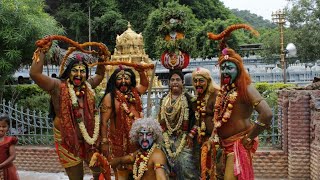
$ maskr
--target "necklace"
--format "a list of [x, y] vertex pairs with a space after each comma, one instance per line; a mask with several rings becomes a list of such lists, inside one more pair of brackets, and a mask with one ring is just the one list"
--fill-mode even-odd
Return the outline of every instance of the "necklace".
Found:
[[[169, 93], [164, 99], [164, 105], [161, 106], [161, 111], [160, 113], [161, 119], [164, 119], [168, 130], [168, 132], [170, 135], [175, 131], [179, 130], [182, 124], [183, 120], [188, 121], [189, 116], [189, 112], [188, 103], [186, 98], [184, 94], [181, 94], [181, 97], [179, 97], [180, 100], [175, 102], [173, 108], [172, 112], [167, 113], [166, 108], [171, 102], [171, 92], [169, 92]], [[180, 113], [178, 121], [174, 128], [173, 127], [172, 128], [168, 119], [168, 116], [175, 117], [175, 116], [179, 111], [180, 109]]]
[[146, 151], [140, 151], [137, 153], [133, 167], [133, 175], [134, 179], [140, 180], [142, 177], [144, 173], [144, 172], [148, 170], [147, 165], [150, 158], [155, 148], [159, 147], [158, 146], [155, 142], [152, 147], [148, 150]]
[[[138, 118], [129, 110], [129, 103], [132, 101], [136, 102], [135, 103], [135, 107], [138, 112], [141, 112], [142, 110], [142, 108], [139, 96], [137, 91], [133, 88], [131, 88], [131, 93], [130, 97], [126, 94], [121, 93], [119, 90], [116, 90], [116, 99], [120, 102], [121, 108], [127, 115], [129, 117], [134, 120]], [[129, 101], [128, 103], [128, 99], [129, 97]]]
[[195, 114], [196, 119], [199, 124], [200, 127], [198, 127], [198, 140], [200, 141], [202, 136], [205, 136], [206, 126], [205, 122], [206, 112], [207, 103], [210, 95], [209, 93], [206, 93], [205, 97], [202, 97], [198, 96], [197, 99], [197, 105], [196, 109]]
[[218, 94], [214, 108], [214, 116], [213, 120], [214, 126], [214, 132], [213, 130], [214, 136], [214, 142], [218, 142], [219, 140], [217, 133], [217, 130], [220, 126], [221, 128], [222, 123], [226, 123], [230, 118], [232, 113], [233, 107], [238, 95], [236, 86], [233, 84], [231, 84], [231, 88], [229, 85], [224, 85], [221, 89]]
[[[90, 137], [83, 121], [83, 119], [82, 115], [79, 110], [79, 105], [78, 101], [77, 96], [74, 90], [74, 86], [68, 82], [68, 88], [71, 99], [73, 112], [74, 116], [75, 117], [82, 135], [85, 140], [88, 144], [93, 145], [96, 141], [98, 139], [100, 126], [100, 118], [98, 112], [95, 112], [95, 122], [93, 135], [94, 136]], [[85, 82], [85, 84], [90, 91], [95, 95], [95, 94], [91, 86], [88, 82]]]

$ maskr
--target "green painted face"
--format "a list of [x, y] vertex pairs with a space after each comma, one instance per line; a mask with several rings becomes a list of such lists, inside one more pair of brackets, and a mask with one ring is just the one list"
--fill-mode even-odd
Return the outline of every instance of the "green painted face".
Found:
[[235, 63], [230, 61], [226, 61], [222, 63], [220, 69], [221, 67], [221, 80], [223, 84], [230, 84], [234, 83], [238, 75], [238, 69]]

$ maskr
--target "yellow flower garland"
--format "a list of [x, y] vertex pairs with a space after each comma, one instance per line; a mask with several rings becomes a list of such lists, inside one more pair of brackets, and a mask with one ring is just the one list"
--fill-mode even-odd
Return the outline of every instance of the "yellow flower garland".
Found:
[[[137, 167], [137, 163], [139, 159], [139, 152], [136, 156], [136, 157], [133, 167], [133, 178], [136, 180], [140, 180], [142, 177], [144, 173], [144, 172], [148, 170], [147, 165], [151, 155], [152, 155], [153, 152], [155, 148], [156, 148], [159, 146], [155, 143], [154, 143], [150, 150], [149, 149], [148, 153], [146, 157], [143, 157], [143, 163], [142, 161], [139, 165], [139, 167]], [[138, 175], [137, 173], [138, 171]]]
[[[95, 113], [95, 124], [94, 128], [93, 137], [91, 138], [88, 133], [84, 123], [83, 121], [78, 122], [79, 128], [83, 137], [88, 144], [93, 145], [96, 141], [98, 139], [100, 126], [100, 118], [98, 113]], [[74, 90], [74, 86], [68, 82], [68, 88], [72, 103], [72, 106], [76, 106], [75, 107], [79, 106], [77, 97]], [[88, 82], [85, 82], [86, 85], [91, 92], [92, 92], [94, 96], [95, 94], [91, 86]]]

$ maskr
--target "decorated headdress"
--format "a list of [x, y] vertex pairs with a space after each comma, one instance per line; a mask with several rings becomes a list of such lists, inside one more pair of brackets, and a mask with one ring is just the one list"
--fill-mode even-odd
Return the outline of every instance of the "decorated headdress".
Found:
[[189, 52], [191, 49], [191, 44], [190, 39], [185, 37], [185, 33], [188, 29], [187, 23], [188, 19], [186, 17], [187, 14], [183, 11], [175, 8], [168, 8], [163, 13], [163, 21], [158, 30], [163, 37], [164, 38], [158, 40], [159, 47], [161, 52], [163, 52], [161, 56], [161, 62], [164, 67], [171, 70], [176, 69], [182, 70], [188, 66], [190, 59]]
[[197, 68], [192, 73], [192, 79], [196, 76], [200, 75], [201, 76], [202, 76], [209, 81], [210, 81], [208, 85], [208, 92], [214, 92], [215, 90], [216, 88], [216, 90], [220, 89], [219, 85], [215, 83], [211, 76], [211, 74], [209, 70], [205, 68], [199, 67]]
[[138, 134], [142, 128], [148, 129], [149, 131], [153, 133], [153, 136], [156, 143], [158, 143], [162, 142], [163, 138], [162, 133], [162, 129], [158, 121], [154, 119], [150, 118], [143, 118], [136, 120], [132, 125], [130, 132], [129, 131], [130, 142], [134, 143], [137, 142], [138, 138]]
[[233, 49], [227, 47], [226, 41], [227, 39], [230, 35], [232, 31], [239, 29], [246, 29], [250, 31], [255, 35], [257, 36], [260, 34], [250, 26], [245, 24], [238, 24], [236, 25], [232, 25], [228, 27], [224, 31], [217, 35], [210, 32], [208, 34], [208, 38], [212, 40], [221, 40], [219, 46], [220, 51], [221, 53], [218, 60], [219, 65], [226, 61], [230, 61], [235, 63], [237, 65], [238, 69], [238, 76], [235, 82], [236, 85], [238, 89], [239, 97], [240, 97], [247, 102], [249, 101], [248, 95], [246, 89], [249, 84], [251, 84], [251, 79], [243, 64], [243, 61], [240, 55], [236, 53]]

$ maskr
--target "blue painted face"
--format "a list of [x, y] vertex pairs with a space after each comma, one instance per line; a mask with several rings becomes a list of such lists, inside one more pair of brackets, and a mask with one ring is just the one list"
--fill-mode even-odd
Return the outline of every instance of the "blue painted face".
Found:
[[230, 84], [234, 83], [238, 75], [238, 69], [235, 63], [230, 61], [226, 61], [222, 63], [220, 69], [221, 67], [221, 79], [223, 84]]
[[148, 130], [144, 128], [142, 128], [138, 134], [139, 140], [138, 139], [139, 144], [143, 150], [147, 150], [151, 148], [153, 144], [154, 139], [153, 137], [153, 133]]

